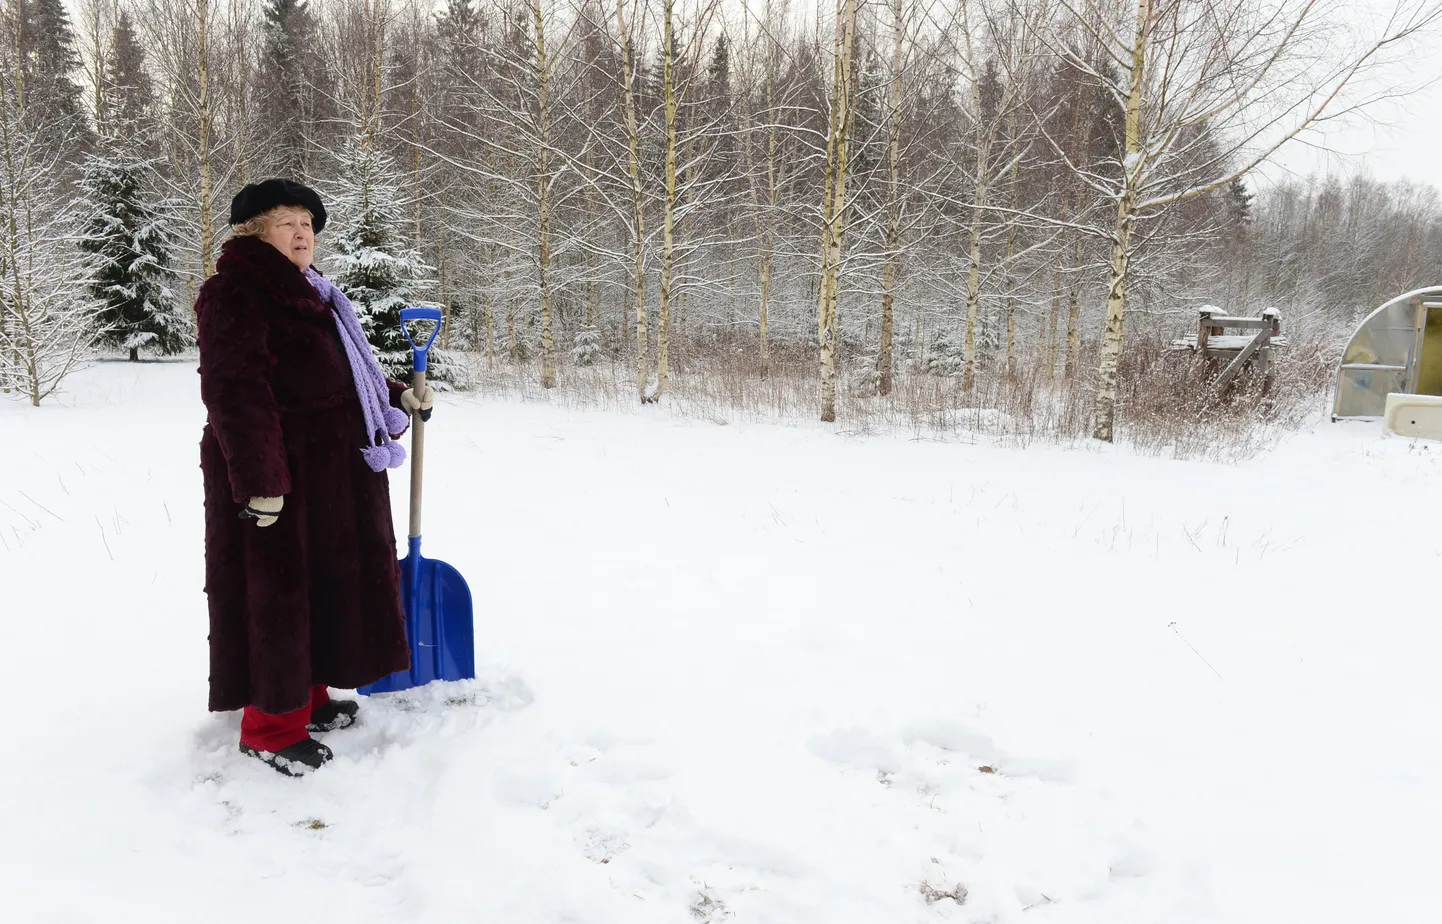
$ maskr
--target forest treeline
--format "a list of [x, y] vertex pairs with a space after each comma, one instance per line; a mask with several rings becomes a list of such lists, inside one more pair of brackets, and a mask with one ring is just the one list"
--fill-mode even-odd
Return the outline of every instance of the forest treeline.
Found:
[[829, 386], [889, 393], [894, 375], [951, 375], [966, 392], [982, 379], [1084, 382], [1097, 392], [1095, 435], [1109, 439], [1123, 339], [1186, 334], [1204, 303], [1249, 315], [1275, 305], [1289, 328], [1336, 341], [1359, 315], [1397, 293], [1442, 279], [1442, 201], [1433, 187], [1350, 175], [1258, 182], [1254, 169], [1326, 111], [1317, 95], [1342, 90], [1389, 45], [1433, 24], [1436, 5], [1408, 2], [1376, 35], [1285, 0], [1271, 13], [1239, 0], [837, 0], [818, 11], [778, 0], [444, 0], [79, 0], [7, 2], [0, 66], [0, 244], [0, 376], [38, 401], [97, 341], [138, 354], [184, 349], [195, 288], [215, 268], [230, 198], [242, 184], [278, 174], [314, 185], [335, 207], [320, 261], [353, 297], [379, 350], [397, 367], [405, 361], [389, 331], [399, 304], [426, 300], [446, 308], [450, 376], [515, 363], [550, 386], [569, 369], [608, 360], [627, 363], [642, 401], [662, 396], [675, 369], [744, 354], [762, 376], [781, 364], [818, 363], [823, 418]]

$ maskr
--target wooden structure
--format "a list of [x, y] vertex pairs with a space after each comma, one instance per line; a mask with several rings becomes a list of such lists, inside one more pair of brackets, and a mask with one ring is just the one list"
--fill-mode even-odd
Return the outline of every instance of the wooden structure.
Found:
[[[1200, 310], [1197, 334], [1172, 341], [1171, 347], [1176, 350], [1188, 350], [1202, 355], [1212, 371], [1226, 361], [1215, 383], [1218, 390], [1227, 386], [1248, 363], [1255, 363], [1263, 379], [1263, 391], [1269, 390], [1275, 365], [1275, 350], [1287, 346], [1286, 338], [1280, 336], [1280, 312], [1274, 308], [1265, 309], [1257, 318], [1227, 316], [1217, 307], [1205, 307]], [[1248, 334], [1228, 334], [1226, 329], [1256, 331]]]

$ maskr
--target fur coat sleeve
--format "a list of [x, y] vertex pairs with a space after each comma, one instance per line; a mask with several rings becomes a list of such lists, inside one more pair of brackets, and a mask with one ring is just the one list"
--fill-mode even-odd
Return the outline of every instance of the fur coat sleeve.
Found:
[[255, 302], [254, 295], [225, 284], [199, 300], [197, 307], [202, 399], [225, 459], [233, 500], [244, 505], [251, 497], [276, 497], [290, 493], [291, 486], [278, 404], [270, 386], [270, 370], [276, 363], [269, 347], [268, 313]]
[[[389, 398], [390, 405], [401, 410], [405, 410], [401, 400], [401, 396], [408, 387], [406, 384], [393, 380], [387, 379]], [[389, 434], [393, 438], [399, 438], [405, 431], [408, 427], [398, 433]]]

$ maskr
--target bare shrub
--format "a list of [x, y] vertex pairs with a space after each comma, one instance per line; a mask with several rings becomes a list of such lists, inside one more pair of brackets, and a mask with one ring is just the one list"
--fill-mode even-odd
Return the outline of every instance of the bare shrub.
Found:
[[[1319, 415], [1334, 366], [1321, 331], [1280, 351], [1273, 387], [1263, 396], [1260, 377], [1248, 370], [1223, 394], [1211, 383], [1216, 374], [1190, 353], [1168, 350], [1169, 337], [1144, 332], [1132, 338], [1119, 370], [1119, 399], [1126, 409], [1118, 439], [1144, 456], [1240, 462], [1269, 447], [1282, 435]], [[1046, 377], [1033, 357], [1022, 359], [1015, 374], [1006, 375], [1004, 356], [979, 368], [972, 391], [964, 391], [961, 376], [924, 374], [922, 362], [899, 362], [890, 396], [880, 397], [869, 386], [873, 357], [859, 354], [845, 366], [855, 386], [838, 393], [838, 432], [857, 434], [905, 434], [916, 440], [957, 440], [1015, 447], [1082, 443], [1091, 433], [1097, 361], [1095, 345], [1083, 345], [1079, 375]], [[820, 407], [814, 347], [773, 343], [764, 368], [754, 342], [740, 336], [692, 341], [672, 374], [663, 406], [678, 416], [714, 421], [813, 425]], [[589, 366], [565, 365], [553, 390], [541, 389], [532, 362], [499, 363], [488, 372], [483, 357], [472, 363], [479, 393], [617, 412], [637, 408], [630, 357], [607, 353]]]

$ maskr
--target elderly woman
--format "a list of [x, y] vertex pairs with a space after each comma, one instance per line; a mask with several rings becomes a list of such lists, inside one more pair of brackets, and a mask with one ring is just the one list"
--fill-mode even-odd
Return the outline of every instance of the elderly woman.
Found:
[[206, 590], [210, 616], [210, 711], [243, 710], [239, 749], [289, 775], [302, 775], [330, 760], [332, 752], [309, 735], [346, 727], [356, 720], [356, 701], [330, 699], [326, 687], [352, 689], [409, 667], [386, 468], [400, 465], [405, 453], [394, 440], [408, 427], [407, 411], [429, 415], [433, 395], [428, 387], [419, 395], [382, 375], [361, 331], [354, 309], [342, 293], [311, 266], [316, 236], [326, 224], [326, 210], [314, 190], [282, 178], [244, 186], [231, 203], [232, 238], [225, 242], [215, 275], [205, 282], [197, 299], [201, 392], [209, 416], [200, 445], [205, 495]]

